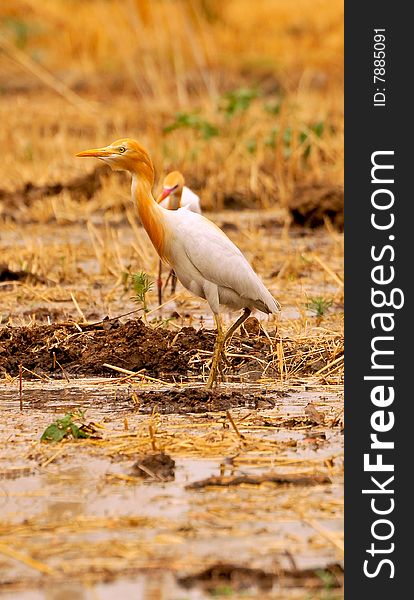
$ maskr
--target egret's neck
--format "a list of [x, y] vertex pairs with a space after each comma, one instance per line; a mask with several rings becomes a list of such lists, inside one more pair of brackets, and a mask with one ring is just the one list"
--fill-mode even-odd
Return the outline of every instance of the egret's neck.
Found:
[[132, 200], [136, 202], [140, 219], [157, 252], [161, 258], [164, 258], [165, 244], [165, 226], [163, 212], [161, 207], [157, 203], [153, 197], [150, 183], [147, 179], [132, 173], [132, 184], [131, 188]]
[[170, 210], [177, 210], [181, 205], [181, 191], [177, 191], [170, 194], [169, 202], [168, 206]]

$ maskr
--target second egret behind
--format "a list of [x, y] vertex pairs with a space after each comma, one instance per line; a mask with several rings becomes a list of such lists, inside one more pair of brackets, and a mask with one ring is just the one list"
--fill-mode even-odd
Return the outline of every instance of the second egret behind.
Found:
[[[186, 208], [195, 213], [201, 214], [200, 198], [189, 188], [185, 184], [184, 176], [178, 171], [172, 171], [165, 177], [163, 182], [162, 191], [156, 201], [165, 208], [172, 210], [176, 210], [182, 207]], [[159, 271], [157, 283], [158, 293], [158, 301], [160, 306], [162, 303], [162, 262], [160, 258], [159, 265]], [[171, 294], [175, 293], [177, 278], [173, 270], [171, 270], [166, 281], [164, 288], [166, 287], [171, 277]]]

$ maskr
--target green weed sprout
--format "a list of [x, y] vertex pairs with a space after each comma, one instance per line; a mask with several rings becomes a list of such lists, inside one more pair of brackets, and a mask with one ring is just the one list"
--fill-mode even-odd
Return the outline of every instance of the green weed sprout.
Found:
[[[41, 442], [59, 442], [66, 438], [80, 439], [81, 438], [88, 438], [91, 436], [86, 432], [82, 428], [85, 412], [80, 410], [73, 413], [72, 412], [65, 414], [63, 418], [58, 419], [46, 428], [41, 437]], [[77, 425], [74, 420], [81, 421], [81, 426]]]
[[311, 297], [306, 304], [306, 308], [311, 311], [315, 313], [317, 317], [322, 317], [326, 312], [333, 304], [333, 300], [331, 299], [329, 300], [325, 298], [321, 297]]
[[151, 290], [153, 286], [153, 282], [150, 278], [145, 272], [142, 271], [138, 273], [133, 273], [131, 276], [133, 288], [135, 295], [133, 298], [134, 302], [142, 303], [144, 312], [148, 312], [147, 302], [146, 298], [146, 294]]

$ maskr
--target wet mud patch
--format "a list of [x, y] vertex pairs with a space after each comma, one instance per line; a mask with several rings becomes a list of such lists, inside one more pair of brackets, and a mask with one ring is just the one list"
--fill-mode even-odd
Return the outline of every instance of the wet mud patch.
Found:
[[[247, 390], [241, 391], [225, 389], [208, 390], [203, 387], [164, 388], [151, 390], [144, 390], [134, 386], [131, 392], [131, 386], [121, 387], [115, 391], [112, 386], [99, 385], [89, 389], [85, 389], [81, 386], [71, 385], [69, 390], [66, 385], [61, 389], [53, 389], [52, 383], [44, 390], [29, 389], [23, 384], [22, 400], [24, 410], [47, 412], [65, 412], [97, 410], [106, 415], [125, 415], [132, 412], [138, 414], [150, 415], [155, 411], [160, 414], [200, 414], [217, 411], [221, 412], [237, 408], [255, 410], [265, 410], [275, 408], [279, 399], [288, 395], [288, 391], [269, 390], [267, 393]], [[19, 404], [19, 394], [18, 390], [4, 392], [4, 398], [11, 406]], [[297, 418], [298, 426], [303, 424], [303, 419]], [[307, 419], [305, 424], [309, 423]]]
[[337, 563], [329, 564], [323, 569], [280, 569], [278, 573], [267, 572], [263, 569], [255, 568], [228, 563], [218, 563], [194, 575], [178, 578], [179, 584], [185, 589], [200, 588], [210, 594], [214, 594], [220, 589], [227, 588], [233, 591], [245, 591], [252, 588], [258, 589], [262, 592], [270, 592], [279, 582], [283, 582], [283, 586], [289, 588], [299, 587], [309, 589], [326, 588], [326, 582], [329, 581], [329, 588], [340, 588], [343, 584], [343, 567]]
[[167, 454], [162, 452], [158, 453], [153, 453], [140, 457], [132, 467], [132, 475], [141, 478], [149, 478], [156, 481], [173, 481], [175, 478], [175, 461]]
[[155, 408], [161, 414], [175, 413], [176, 414], [213, 412], [218, 411], [224, 411], [236, 408], [261, 409], [270, 409], [275, 407], [277, 397], [285, 396], [284, 392], [272, 392], [272, 396], [268, 396], [262, 393], [258, 393], [221, 390], [209, 390], [199, 387], [189, 387], [178, 390], [152, 391], [134, 391], [133, 398], [139, 412], [151, 414]]
[[[79, 587], [71, 595], [80, 597], [85, 586], [105, 587], [106, 596], [134, 597], [141, 592], [141, 577], [154, 581], [154, 565], [169, 577], [164, 589], [178, 589], [176, 597], [210, 598], [221, 590], [228, 595], [246, 593], [262, 598], [298, 598], [299, 589], [321, 599], [327, 589], [341, 589], [342, 566], [330, 567], [342, 558], [338, 547], [342, 542], [342, 440], [337, 432], [327, 432], [331, 418], [342, 405], [336, 393], [319, 392], [318, 412], [325, 415], [323, 427], [329, 441], [317, 450], [296, 442], [318, 430], [309, 425], [305, 409], [317, 392], [278, 393], [274, 386], [266, 388], [244, 384], [241, 391], [234, 386], [208, 393], [200, 386], [187, 386], [188, 392], [166, 386], [156, 388], [123, 382], [95, 379], [91, 382], [79, 381], [75, 388], [65, 381], [23, 382], [23, 412], [18, 413], [18, 381], [8, 383], [0, 432], [1, 463], [2, 545], [11, 551], [0, 558], [9, 577], [1, 582], [4, 592], [17, 595], [33, 588], [67, 587], [68, 580]], [[84, 411], [84, 423], [101, 425], [101, 439], [65, 439], [58, 443], [41, 443], [41, 434], [56, 418], [51, 412], [67, 413], [68, 401]], [[35, 559], [42, 570], [41, 574], [24, 562], [11, 558], [12, 553]], [[161, 414], [161, 410], [177, 412], [198, 402], [199, 414]], [[244, 408], [246, 397], [260, 406], [263, 396], [267, 401], [260, 412]], [[226, 413], [201, 412], [209, 406], [235, 406]], [[59, 399], [56, 395], [51, 411], [50, 391], [63, 390]], [[27, 404], [36, 392], [41, 401]], [[294, 431], [287, 426], [296, 417]]]

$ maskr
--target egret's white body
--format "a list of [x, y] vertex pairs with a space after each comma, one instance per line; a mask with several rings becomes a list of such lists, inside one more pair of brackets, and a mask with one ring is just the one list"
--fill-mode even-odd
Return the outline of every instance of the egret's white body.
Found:
[[173, 211], [163, 209], [162, 216], [167, 230], [171, 233], [166, 240], [164, 260], [172, 267], [182, 285], [195, 295], [206, 299], [213, 313], [218, 314], [221, 306], [227, 306], [232, 309], [238, 310], [243, 308], [256, 309], [268, 314], [279, 312], [279, 306], [239, 249], [219, 228], [206, 218], [183, 207]]
[[[154, 181], [154, 170], [151, 159], [145, 149], [138, 142], [127, 137], [105, 147], [81, 152], [77, 156], [93, 156], [105, 161], [115, 170], [128, 170], [132, 175], [132, 196], [137, 205], [139, 216], [160, 258], [169, 264], [184, 287], [194, 294], [207, 300], [214, 316], [217, 327], [217, 335], [214, 356], [207, 385], [208, 389], [215, 383], [220, 359], [226, 341], [249, 315], [253, 308], [268, 314], [277, 313], [280, 309], [279, 305], [261, 281], [239, 249], [217, 226], [200, 214], [185, 207], [174, 206], [175, 210], [167, 209], [155, 201], [151, 191]], [[223, 334], [220, 318], [220, 309], [223, 305], [235, 309], [244, 309], [243, 315]], [[159, 199], [159, 203], [166, 196], [183, 187], [175, 184], [165, 188]]]

